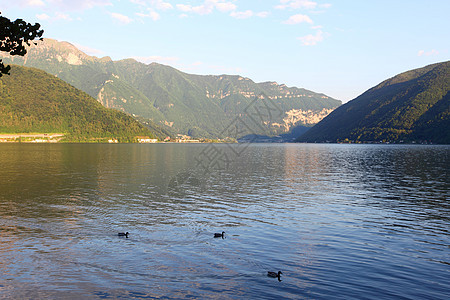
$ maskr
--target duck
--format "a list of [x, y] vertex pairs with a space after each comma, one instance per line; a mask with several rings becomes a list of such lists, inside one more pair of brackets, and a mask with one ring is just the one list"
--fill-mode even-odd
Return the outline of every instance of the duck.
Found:
[[219, 238], [220, 237], [224, 238], [224, 236], [225, 232], [223, 230], [222, 233], [214, 233], [214, 238]]
[[281, 281], [280, 277], [282, 273], [281, 271], [278, 271], [278, 273], [270, 271], [268, 271], [267, 276], [270, 277], [274, 278], [278, 278], [279, 281]]
[[119, 231], [118, 236], [126, 236], [124, 237], [128, 238], [129, 232], [123, 233], [124, 232], [120, 232]]

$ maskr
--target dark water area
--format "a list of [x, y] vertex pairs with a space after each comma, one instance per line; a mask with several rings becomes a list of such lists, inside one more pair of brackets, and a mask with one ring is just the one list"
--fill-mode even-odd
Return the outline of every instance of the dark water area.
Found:
[[[177, 298], [264, 299], [286, 298], [301, 299], [448, 299], [450, 295], [450, 176], [450, 146], [257, 144], [247, 146], [158, 144], [152, 145], [95, 145], [73, 144], [38, 145], [26, 144], [0, 144], [0, 298], [25, 299]], [[281, 281], [267, 276], [267, 271], [282, 271]], [[117, 232], [130, 232], [129, 237], [118, 237]], [[223, 231], [224, 238], [213, 238], [214, 233]]]

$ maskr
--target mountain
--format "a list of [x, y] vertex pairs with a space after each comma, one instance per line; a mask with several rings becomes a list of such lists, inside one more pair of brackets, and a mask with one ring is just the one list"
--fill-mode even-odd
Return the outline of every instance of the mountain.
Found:
[[389, 79], [372, 88], [353, 100], [343, 105], [334, 111], [298, 139], [298, 141], [307, 142], [342, 141], [346, 139], [353, 141], [391, 141], [398, 142], [402, 140], [407, 142], [420, 141], [430, 141], [436, 143], [450, 144], [450, 60], [406, 72]]
[[246, 118], [246, 109], [255, 98], [262, 95], [282, 112], [275, 117], [262, 129], [258, 131], [254, 128], [247, 128], [241, 135], [254, 133], [268, 135], [275, 135], [288, 132], [298, 125], [312, 126], [342, 103], [325, 95], [299, 88], [291, 87], [273, 82], [256, 83], [246, 77], [225, 75], [217, 76], [205, 76], [188, 74], [167, 66], [154, 63], [147, 65], [131, 59], [113, 61], [108, 57], [99, 58], [87, 55], [69, 43], [46, 39], [36, 46], [32, 45], [25, 57], [0, 55], [6, 63], [11, 63], [39, 68], [56, 76], [94, 97], [106, 107], [120, 110], [134, 116], [143, 122], [156, 123], [175, 133], [179, 133], [197, 137], [224, 137], [223, 130], [237, 117]]
[[0, 133], [65, 133], [65, 141], [105, 141], [109, 139], [117, 139], [124, 142], [136, 140], [136, 136], [153, 136], [150, 130], [138, 123], [134, 118], [116, 110], [109, 109], [104, 107], [90, 96], [56, 77], [38, 69], [12, 65], [9, 77], [5, 75], [0, 78]]

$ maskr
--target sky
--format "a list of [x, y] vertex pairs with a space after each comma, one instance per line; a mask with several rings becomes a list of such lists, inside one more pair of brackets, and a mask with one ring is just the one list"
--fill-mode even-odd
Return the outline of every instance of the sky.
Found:
[[226, 74], [246, 76], [256, 82], [275, 81], [279, 83], [308, 89], [347, 102], [379, 83], [402, 72], [430, 64], [450, 60], [450, 0], [326, 0], [322, 1], [306, 0], [0, 0], [0, 11], [3, 16], [13, 20], [20, 18], [31, 23], [40, 23], [45, 37], [72, 43], [85, 53], [99, 57], [109, 56], [114, 60], [133, 58], [147, 64], [154, 62], [165, 64], [191, 74], [214, 75]]

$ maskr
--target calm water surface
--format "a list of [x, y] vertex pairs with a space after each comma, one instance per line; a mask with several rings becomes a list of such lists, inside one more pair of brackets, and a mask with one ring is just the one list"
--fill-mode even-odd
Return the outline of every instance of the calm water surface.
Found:
[[[245, 149], [240, 146], [159, 144], [155, 145], [60, 145], [0, 144], [0, 298], [25, 299], [63, 298], [67, 299], [130, 298], [210, 298], [231, 299], [244, 298], [265, 299], [284, 298], [307, 299], [448, 299], [450, 295], [450, 176], [450, 146], [254, 144]], [[266, 276], [267, 271], [283, 271], [282, 282]], [[214, 239], [212, 233], [226, 231], [225, 239]], [[117, 237], [120, 231], [130, 231], [130, 238]]]

